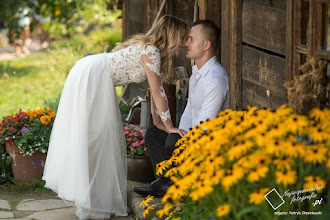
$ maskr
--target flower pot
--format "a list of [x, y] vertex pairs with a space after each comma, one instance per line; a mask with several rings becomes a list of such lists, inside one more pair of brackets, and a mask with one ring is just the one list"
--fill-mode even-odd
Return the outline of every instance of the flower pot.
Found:
[[6, 149], [11, 159], [11, 163], [14, 177], [24, 182], [29, 183], [35, 178], [41, 178], [43, 174], [44, 166], [46, 158], [46, 153], [35, 153], [30, 156], [23, 156], [23, 155], [19, 153], [19, 149], [18, 149], [13, 141], [6, 141], [5, 146], [6, 144]]
[[127, 179], [130, 180], [141, 182], [150, 182], [154, 180], [154, 175], [153, 171], [152, 164], [149, 157], [144, 157], [140, 156], [132, 158], [131, 159], [128, 155], [127, 158]]

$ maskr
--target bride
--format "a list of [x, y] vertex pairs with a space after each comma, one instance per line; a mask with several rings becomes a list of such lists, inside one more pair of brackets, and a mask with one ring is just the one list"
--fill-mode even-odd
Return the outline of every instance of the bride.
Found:
[[166, 97], [160, 77], [160, 72], [167, 72], [172, 66], [172, 54], [178, 54], [180, 47], [183, 46], [188, 27], [186, 23], [172, 16], [164, 16], [145, 34], [136, 35], [126, 42], [118, 44], [112, 52], [88, 56], [78, 61], [71, 70], [65, 82], [51, 136], [43, 177], [46, 182], [45, 186], [57, 193], [60, 198], [73, 202], [76, 207], [76, 214], [81, 220], [90, 218], [97, 219], [110, 218], [111, 215], [120, 216], [127, 216], [126, 162], [126, 148], [121, 119], [114, 86], [135, 82], [139, 83], [147, 79], [150, 87], [157, 111], [168, 133], [177, 133], [183, 136], [186, 131], [173, 127]]

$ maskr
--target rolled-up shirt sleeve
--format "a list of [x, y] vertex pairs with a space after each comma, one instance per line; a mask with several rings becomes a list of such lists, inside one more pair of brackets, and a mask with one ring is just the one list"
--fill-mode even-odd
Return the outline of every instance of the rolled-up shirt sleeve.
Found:
[[211, 77], [206, 85], [205, 85], [203, 93], [203, 102], [202, 107], [200, 111], [199, 118], [195, 121], [199, 124], [201, 121], [205, 121], [207, 119], [211, 119], [217, 117], [217, 115], [222, 108], [224, 102], [226, 97], [229, 90], [228, 86], [228, 82], [226, 78], [219, 76], [215, 77]]

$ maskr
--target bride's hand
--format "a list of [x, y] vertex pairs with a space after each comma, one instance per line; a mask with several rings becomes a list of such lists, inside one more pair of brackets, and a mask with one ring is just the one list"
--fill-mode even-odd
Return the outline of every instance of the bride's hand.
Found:
[[176, 128], [174, 128], [174, 127], [167, 132], [172, 133], [176, 133], [180, 135], [182, 137], [188, 132], [182, 129]]

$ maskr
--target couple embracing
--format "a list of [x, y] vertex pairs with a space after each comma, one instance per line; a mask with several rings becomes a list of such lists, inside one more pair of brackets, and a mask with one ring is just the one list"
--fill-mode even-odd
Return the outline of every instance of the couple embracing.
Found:
[[[123, 134], [123, 128], [114, 87], [133, 82], [137, 83], [148, 80], [152, 95], [152, 109], [154, 126], [148, 129], [145, 137], [145, 141], [154, 166], [169, 157], [174, 149], [175, 141], [186, 134], [190, 127], [198, 125], [200, 121], [215, 117], [219, 111], [229, 107], [229, 79], [226, 72], [217, 61], [215, 56], [219, 34], [218, 28], [210, 21], [201, 21], [194, 24], [190, 31], [188, 25], [180, 19], [172, 16], [164, 16], [145, 34], [136, 35], [127, 41], [119, 44], [109, 53], [88, 56], [78, 61], [71, 70], [66, 80], [62, 93], [50, 140], [43, 178], [46, 182], [45, 186], [57, 193], [60, 198], [73, 203], [77, 207], [76, 214], [80, 219], [108, 219], [112, 216], [127, 216], [126, 155], [125, 140]], [[172, 123], [166, 95], [160, 77], [160, 72], [165, 72], [172, 67], [172, 58], [174, 54], [178, 54], [181, 46], [187, 46], [187, 58], [194, 59], [196, 64], [193, 68], [193, 73], [190, 80], [188, 102], [178, 129]], [[143, 195], [151, 193], [163, 194], [170, 182], [160, 176], [155, 182], [148, 186], [140, 188], [136, 187], [134, 191]]]

